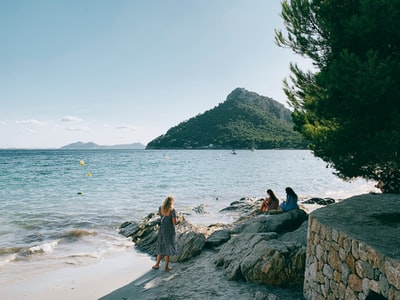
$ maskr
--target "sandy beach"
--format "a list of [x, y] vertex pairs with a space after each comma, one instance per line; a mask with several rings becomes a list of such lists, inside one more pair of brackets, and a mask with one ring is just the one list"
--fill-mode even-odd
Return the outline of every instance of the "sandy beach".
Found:
[[301, 290], [290, 290], [265, 286], [251, 283], [228, 281], [218, 269], [211, 263], [213, 252], [205, 251], [194, 259], [183, 263], [172, 263], [172, 272], [164, 272], [162, 262], [160, 270], [152, 270], [151, 267], [154, 263], [150, 256], [132, 251], [108, 258], [97, 264], [82, 266], [73, 266], [51, 272], [6, 285], [1, 287], [0, 294], [0, 300], [93, 300], [97, 299], [102, 300], [190, 299], [218, 299], [222, 300], [243, 299], [263, 299], [264, 295], [269, 294], [272, 299], [302, 299]]
[[3, 300], [48, 300], [52, 299], [63, 300], [86, 300], [97, 299], [127, 284], [140, 277], [151, 268], [152, 262], [150, 257], [146, 254], [138, 253], [133, 249], [128, 252], [119, 254], [103, 259], [100, 263], [83, 266], [71, 266], [22, 280], [6, 284], [0, 288], [0, 298]]

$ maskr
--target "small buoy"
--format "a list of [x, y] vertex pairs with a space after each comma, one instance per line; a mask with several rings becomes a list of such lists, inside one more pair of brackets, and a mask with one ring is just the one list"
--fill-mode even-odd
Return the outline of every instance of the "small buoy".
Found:
[[89, 177], [93, 175], [89, 172], [90, 173], [87, 173], [88, 178]]
[[80, 162], [79, 162], [82, 167], [85, 163], [84, 160], [80, 160]]

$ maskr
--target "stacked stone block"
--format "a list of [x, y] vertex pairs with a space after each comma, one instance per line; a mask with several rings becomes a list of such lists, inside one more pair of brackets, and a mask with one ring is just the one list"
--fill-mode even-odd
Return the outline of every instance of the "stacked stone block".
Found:
[[376, 298], [379, 295], [387, 299], [392, 300], [400, 299], [400, 262], [387, 255], [383, 255], [367, 244], [329, 226], [321, 223], [316, 217], [310, 216], [309, 223], [307, 241], [306, 263], [304, 287], [304, 295], [306, 299], [318, 300], [333, 299], [359, 300], [370, 299], [373, 294]]

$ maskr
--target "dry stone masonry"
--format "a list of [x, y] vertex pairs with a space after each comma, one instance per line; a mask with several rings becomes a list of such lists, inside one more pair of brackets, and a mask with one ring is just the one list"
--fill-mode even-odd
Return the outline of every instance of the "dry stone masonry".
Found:
[[368, 299], [386, 299], [393, 300], [400, 299], [400, 195], [380, 195], [369, 194], [350, 198], [340, 203], [322, 208], [315, 211], [310, 215], [308, 228], [306, 258], [306, 265], [304, 287], [304, 296], [308, 299], [318, 300], [333, 299], [359, 300]]

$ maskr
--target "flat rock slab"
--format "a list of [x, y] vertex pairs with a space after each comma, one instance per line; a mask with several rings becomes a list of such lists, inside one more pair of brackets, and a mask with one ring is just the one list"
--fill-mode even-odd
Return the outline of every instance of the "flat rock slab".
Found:
[[332, 204], [314, 211], [309, 215], [313, 218], [317, 218], [320, 223], [333, 228], [346, 234], [355, 239], [366, 243], [381, 253], [389, 257], [399, 260], [400, 256], [400, 194], [365, 194], [352, 197], [335, 204]]

